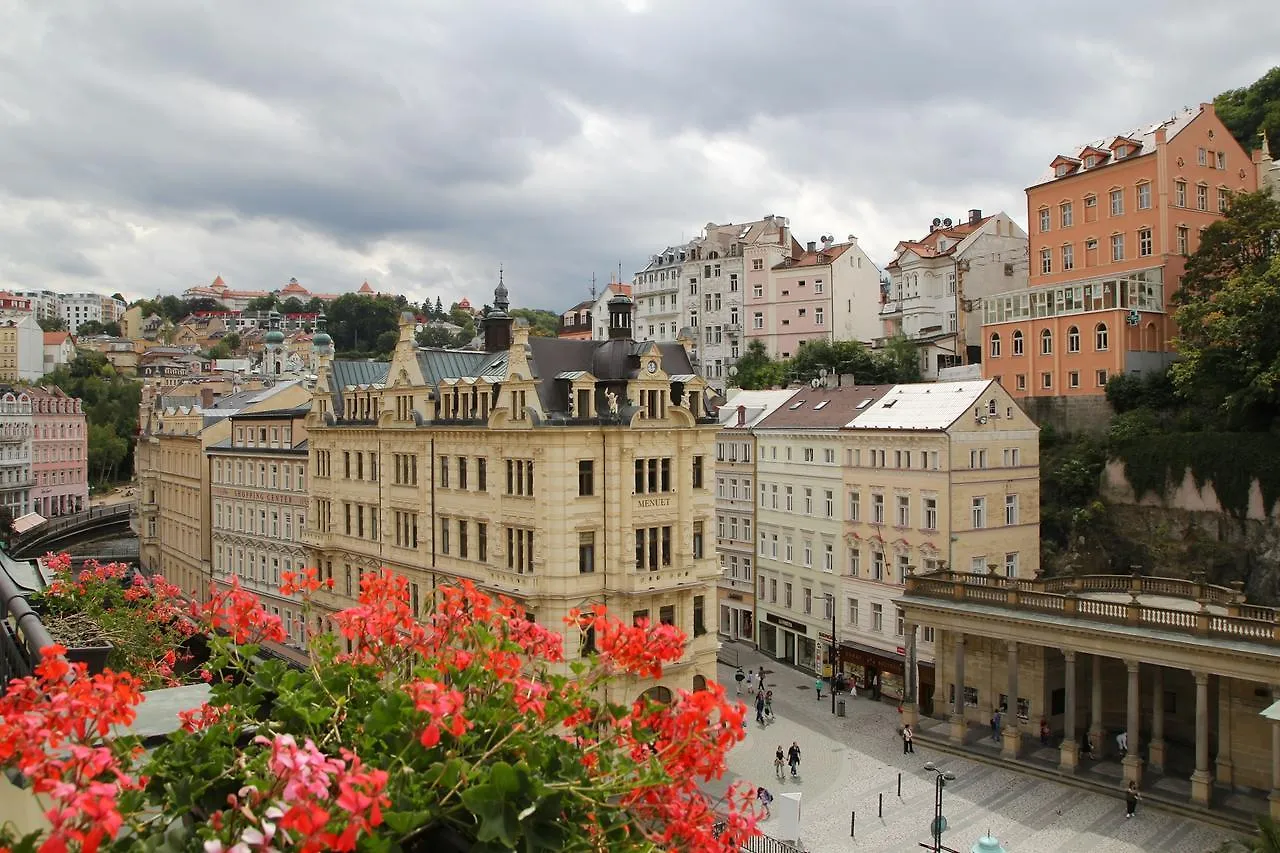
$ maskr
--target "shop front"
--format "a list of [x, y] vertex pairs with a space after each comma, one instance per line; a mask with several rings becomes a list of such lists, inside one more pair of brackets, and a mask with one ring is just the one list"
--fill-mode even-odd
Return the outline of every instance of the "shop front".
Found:
[[809, 635], [809, 626], [772, 613], [765, 613], [759, 625], [760, 649], [780, 661], [799, 668], [816, 671], [817, 663], [817, 651], [815, 639]]
[[753, 629], [754, 620], [753, 603], [740, 593], [731, 592], [720, 599], [720, 616], [719, 633], [726, 638], [734, 640], [753, 641], [755, 633]]
[[[899, 701], [903, 698], [906, 649], [902, 647], [889, 651], [842, 639], [838, 651], [839, 671], [856, 684], [859, 693], [874, 698], [885, 696]], [[922, 701], [928, 684], [928, 696], [932, 696], [933, 674], [931, 665], [920, 663], [918, 667], [921, 684]]]

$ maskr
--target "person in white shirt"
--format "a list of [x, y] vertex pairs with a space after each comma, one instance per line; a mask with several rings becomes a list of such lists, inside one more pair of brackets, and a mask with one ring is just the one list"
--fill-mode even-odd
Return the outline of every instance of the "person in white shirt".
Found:
[[1116, 738], [1117, 745], [1121, 753], [1122, 757], [1127, 754], [1128, 740], [1127, 735], [1127, 731], [1121, 731]]

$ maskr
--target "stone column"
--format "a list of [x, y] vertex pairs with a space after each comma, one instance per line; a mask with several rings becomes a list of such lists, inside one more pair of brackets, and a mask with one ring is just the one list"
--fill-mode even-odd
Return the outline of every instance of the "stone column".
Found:
[[1018, 678], [1018, 645], [1016, 641], [1007, 641], [1007, 686], [1008, 696], [1007, 709], [1003, 729], [1002, 758], [1017, 758], [1020, 750], [1021, 740], [1020, 721], [1017, 714]]
[[1091, 720], [1089, 733], [1093, 741], [1094, 749], [1093, 758], [1100, 761], [1106, 753], [1107, 747], [1102, 717], [1102, 690], [1101, 657], [1094, 653], [1091, 657], [1092, 662], [1091, 685], [1092, 689], [1091, 700]]
[[1163, 667], [1155, 666], [1153, 674], [1152, 697], [1152, 725], [1148, 756], [1148, 764], [1153, 770], [1164, 771], [1165, 747], [1163, 736], [1164, 730], [1164, 712]]
[[1195, 745], [1196, 768], [1191, 777], [1192, 789], [1192, 802], [1206, 806], [1210, 803], [1213, 779], [1209, 769], [1209, 725], [1208, 684], [1209, 674], [1205, 672], [1193, 672], [1196, 686]]
[[[1280, 719], [1271, 722], [1271, 746], [1272, 754], [1271, 758], [1273, 786], [1269, 799], [1270, 816], [1276, 820], [1280, 820]], [[1273, 685], [1271, 689], [1271, 697], [1273, 702], [1280, 701], [1280, 685]]]
[[1076, 651], [1069, 649], [1063, 649], [1065, 668], [1064, 686], [1065, 690], [1064, 725], [1063, 737], [1060, 747], [1060, 769], [1064, 772], [1074, 772], [1078, 763], [1078, 746], [1076, 738]]
[[1216, 783], [1231, 787], [1234, 779], [1232, 754], [1231, 679], [1220, 675], [1217, 677], [1218, 709], [1218, 734], [1215, 771]]
[[1128, 741], [1128, 748], [1122, 762], [1126, 782], [1132, 781], [1140, 785], [1143, 762], [1140, 756], [1140, 664], [1139, 660], [1125, 659], [1128, 677], [1127, 694], [1127, 714], [1126, 729]]
[[965, 713], [964, 685], [965, 681], [965, 635], [960, 632], [955, 632], [955, 656], [953, 676], [955, 688], [955, 693], [951, 721], [951, 738], [953, 742], [963, 744], [967, 727]]
[[919, 687], [917, 641], [917, 624], [908, 620], [905, 624], [906, 647], [904, 684], [903, 721], [905, 725], [917, 725], [919, 718]]

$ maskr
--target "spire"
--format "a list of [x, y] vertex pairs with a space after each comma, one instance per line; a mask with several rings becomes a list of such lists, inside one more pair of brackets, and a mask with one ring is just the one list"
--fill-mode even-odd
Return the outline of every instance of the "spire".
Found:
[[498, 311], [506, 313], [509, 306], [508, 291], [504, 283], [504, 267], [500, 264], [499, 282], [494, 293], [494, 308]]

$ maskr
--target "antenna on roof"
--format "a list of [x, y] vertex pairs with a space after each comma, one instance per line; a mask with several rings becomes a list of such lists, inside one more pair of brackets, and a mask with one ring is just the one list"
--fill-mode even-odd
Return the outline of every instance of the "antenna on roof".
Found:
[[596, 276], [594, 272], [593, 273], [591, 279], [590, 293], [593, 301], [597, 298]]

